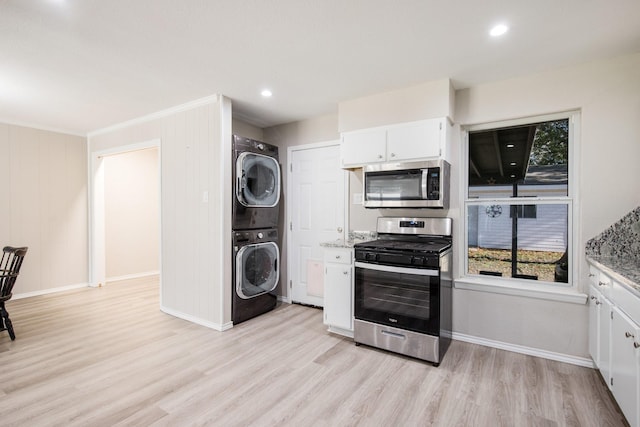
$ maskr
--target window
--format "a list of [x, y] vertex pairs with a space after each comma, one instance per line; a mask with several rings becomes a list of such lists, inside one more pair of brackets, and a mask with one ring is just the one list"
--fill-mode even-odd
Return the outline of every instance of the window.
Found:
[[543, 285], [567, 285], [571, 278], [572, 259], [573, 189], [571, 179], [573, 133], [572, 120], [577, 113], [521, 121], [469, 127], [468, 132], [465, 213], [466, 240], [465, 277], [486, 277], [521, 280], [525, 283]]

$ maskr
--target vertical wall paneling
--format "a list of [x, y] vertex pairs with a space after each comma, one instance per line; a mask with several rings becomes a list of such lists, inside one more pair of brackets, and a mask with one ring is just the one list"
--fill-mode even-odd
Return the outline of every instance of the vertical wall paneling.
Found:
[[[167, 313], [217, 329], [225, 329], [231, 315], [224, 308], [230, 295], [224, 293], [228, 284], [220, 277], [230, 273], [220, 247], [226, 246], [230, 249], [230, 242], [225, 242], [220, 232], [225, 216], [222, 211], [230, 210], [230, 199], [222, 200], [219, 196], [222, 188], [220, 180], [220, 154], [224, 144], [230, 143], [231, 109], [223, 109], [224, 97], [209, 97], [206, 102], [197, 102], [186, 108], [179, 107], [150, 118], [92, 134], [89, 138], [92, 151], [116, 147], [156, 138], [161, 140], [161, 231], [161, 309]], [[229, 138], [223, 138], [220, 124], [223, 116], [228, 125]], [[203, 202], [203, 191], [208, 191], [209, 201]]]
[[221, 145], [215, 152], [218, 157], [219, 172], [212, 177], [212, 188], [217, 188], [222, 196], [219, 205], [225, 208], [215, 211], [219, 216], [216, 221], [221, 226], [221, 230], [218, 234], [222, 240], [218, 245], [217, 258], [222, 260], [222, 265], [219, 271], [220, 280], [224, 283], [221, 294], [220, 308], [224, 321], [223, 328], [231, 327], [231, 322], [232, 274], [231, 270], [232, 262], [232, 208], [231, 204], [233, 188], [230, 183], [232, 167], [232, 107], [230, 99], [222, 97], [220, 110], [215, 114], [215, 126], [213, 131], [220, 135]]
[[86, 140], [81, 137], [7, 124], [0, 124], [0, 166], [3, 173], [3, 184], [0, 190], [0, 245], [29, 246], [29, 251], [19, 279], [14, 290], [14, 298], [40, 294], [87, 285], [87, 183]]
[[11, 175], [11, 146], [9, 134], [10, 132], [10, 126], [5, 124], [0, 124], [0, 169], [3, 173], [2, 183], [0, 186], [0, 234], [3, 242], [9, 241], [11, 237], [11, 216], [12, 208], [11, 190], [12, 186]]

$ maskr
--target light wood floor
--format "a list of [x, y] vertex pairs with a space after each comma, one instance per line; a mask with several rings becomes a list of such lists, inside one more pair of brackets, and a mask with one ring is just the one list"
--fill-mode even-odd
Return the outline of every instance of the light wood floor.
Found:
[[320, 310], [289, 304], [221, 333], [160, 313], [157, 281], [148, 279], [111, 284], [99, 289], [87, 289], [12, 301], [8, 305], [18, 338], [12, 343], [6, 332], [0, 333], [0, 425], [30, 426], [193, 425], [242, 426], [250, 425], [331, 426], [363, 425], [368, 426], [614, 426], [626, 425], [604, 384], [594, 370], [470, 344], [454, 341], [439, 367], [364, 346], [356, 347], [350, 340], [326, 333]]

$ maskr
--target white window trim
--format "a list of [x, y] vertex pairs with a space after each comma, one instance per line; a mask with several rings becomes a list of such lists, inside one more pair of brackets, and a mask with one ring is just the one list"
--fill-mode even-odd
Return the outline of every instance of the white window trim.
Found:
[[568, 227], [570, 231], [568, 238], [570, 258], [569, 284], [552, 284], [545, 282], [532, 282], [528, 280], [510, 278], [467, 276], [468, 260], [467, 205], [497, 202], [509, 202], [513, 203], [513, 199], [498, 198], [494, 199], [468, 199], [468, 167], [460, 167], [460, 179], [462, 190], [460, 196], [461, 216], [458, 231], [463, 238], [459, 251], [462, 267], [459, 276], [454, 282], [454, 286], [459, 289], [489, 292], [510, 295], [580, 304], [586, 304], [587, 295], [581, 292], [578, 285], [578, 265], [579, 261], [577, 239], [579, 235], [579, 209], [577, 183], [579, 182], [580, 134], [580, 111], [573, 110], [565, 112], [508, 120], [461, 126], [461, 165], [468, 165], [469, 133], [475, 131], [563, 119], [569, 119], [570, 128], [569, 135], [569, 187], [567, 197], [531, 198], [526, 200], [537, 203], [566, 203], [569, 209], [568, 218]]

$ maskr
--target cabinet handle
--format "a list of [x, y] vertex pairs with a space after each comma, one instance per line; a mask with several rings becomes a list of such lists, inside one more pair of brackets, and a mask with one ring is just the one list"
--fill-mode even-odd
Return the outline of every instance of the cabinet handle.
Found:
[[383, 157], [380, 153], [378, 156], [378, 159], [382, 159]]
[[625, 332], [625, 337], [628, 338], [635, 338], [634, 335], [629, 332]]
[[340, 259], [342, 257], [340, 255], [336, 255], [335, 257], [336, 259]]
[[640, 343], [634, 341], [633, 346], [634, 344], [634, 348], [636, 348], [636, 349], [640, 347]]
[[596, 297], [592, 295], [591, 297], [590, 295], [590, 299], [592, 300], [595, 300], [596, 298]]
[[343, 273], [344, 275], [348, 275], [348, 271], [344, 271]]
[[601, 281], [597, 284], [602, 287], [602, 286], [606, 286], [606, 283], [605, 283]]
[[395, 153], [391, 153], [391, 157], [395, 157]]
[[597, 300], [596, 299], [595, 304], [598, 305], [603, 304], [599, 301]]
[[596, 275], [592, 273], [591, 273], [587, 276], [589, 277], [593, 277]]

